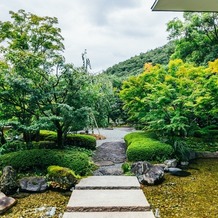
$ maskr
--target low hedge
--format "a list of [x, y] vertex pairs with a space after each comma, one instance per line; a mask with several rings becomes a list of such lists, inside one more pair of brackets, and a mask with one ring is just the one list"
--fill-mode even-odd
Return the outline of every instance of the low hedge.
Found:
[[88, 135], [78, 134], [68, 134], [67, 136], [66, 143], [67, 145], [80, 147], [93, 150], [96, 148], [96, 138], [92, 136]]
[[41, 141], [52, 141], [56, 142], [57, 140], [57, 133], [55, 131], [45, 130], [40, 130], [39, 139]]
[[77, 174], [82, 175], [87, 175], [90, 171], [93, 165], [90, 163], [88, 155], [82, 152], [70, 150], [58, 150], [52, 149], [54, 150], [44, 149], [33, 149], [31, 150], [26, 150], [14, 152], [6, 154], [0, 156], [0, 169], [8, 165], [12, 166], [15, 169], [19, 172], [26, 172], [30, 171], [31, 172], [39, 170], [43, 171], [47, 169], [48, 166], [52, 165], [56, 165], [69, 168]]
[[[93, 150], [96, 148], [96, 138], [92, 136], [88, 135], [80, 134], [68, 134], [66, 139], [66, 143], [65, 147], [69, 146], [73, 146], [80, 147]], [[57, 140], [57, 136], [56, 132], [52, 131], [44, 130], [40, 130], [40, 141], [44, 141], [45, 142], [49, 141], [56, 142]], [[47, 148], [46, 146], [45, 148]]]
[[127, 134], [124, 138], [127, 145], [128, 146], [127, 151], [127, 157], [129, 161], [162, 161], [171, 158], [173, 154], [173, 148], [169, 144], [163, 143], [154, 139], [150, 138], [149, 139], [147, 134], [143, 132], [135, 132], [133, 133]]

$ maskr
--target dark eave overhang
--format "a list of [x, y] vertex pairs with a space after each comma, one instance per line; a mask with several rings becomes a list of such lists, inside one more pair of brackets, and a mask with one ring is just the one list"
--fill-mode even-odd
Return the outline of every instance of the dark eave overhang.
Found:
[[155, 1], [151, 9], [153, 10], [151, 11], [181, 11], [200, 12], [218, 12], [218, 0], [155, 0]]

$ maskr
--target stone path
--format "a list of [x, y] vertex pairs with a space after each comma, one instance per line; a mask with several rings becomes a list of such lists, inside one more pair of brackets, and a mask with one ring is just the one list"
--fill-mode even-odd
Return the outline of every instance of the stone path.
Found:
[[94, 171], [94, 176], [113, 175], [122, 175], [123, 173], [121, 166], [125, 162], [126, 158], [126, 146], [124, 140], [124, 136], [130, 132], [134, 132], [134, 129], [126, 127], [122, 128], [106, 129], [100, 129], [101, 136], [102, 135], [106, 137], [106, 139], [102, 140], [97, 140], [97, 148], [93, 157], [93, 160], [97, 166], [99, 166], [98, 170]]
[[93, 160], [96, 165], [100, 167], [94, 172], [94, 176], [111, 175], [122, 175], [122, 163], [124, 163], [126, 159], [126, 146], [124, 142], [120, 141], [115, 141], [117, 142], [106, 142], [99, 146], [97, 148], [94, 155], [93, 156]]
[[136, 177], [124, 176], [92, 176], [81, 180], [79, 184], [75, 188], [71, 196], [65, 212], [63, 218], [87, 218], [85, 217], [94, 218], [109, 218], [118, 217], [133, 218], [137, 217], [150, 218], [155, 218], [150, 208], [150, 206], [143, 192], [140, 188], [140, 185]]

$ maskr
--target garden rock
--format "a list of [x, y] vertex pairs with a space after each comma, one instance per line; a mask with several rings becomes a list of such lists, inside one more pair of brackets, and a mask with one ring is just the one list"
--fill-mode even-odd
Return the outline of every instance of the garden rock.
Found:
[[7, 197], [3, 192], [0, 192], [0, 214], [2, 214], [12, 207], [12, 206], [16, 204], [16, 200], [15, 199], [11, 197]]
[[140, 162], [136, 162], [132, 164], [131, 168], [131, 172], [135, 174], [136, 176], [141, 175], [147, 172], [152, 166], [153, 165], [146, 161], [142, 162], [144, 161], [138, 161]]
[[164, 165], [165, 164], [167, 168], [176, 167], [178, 163], [176, 159], [170, 159], [172, 160], [168, 160], [164, 161]]
[[168, 168], [168, 172], [173, 175], [175, 176], [184, 177], [191, 175], [191, 173], [183, 170], [179, 168]]
[[47, 180], [43, 177], [25, 177], [21, 179], [20, 178], [19, 183], [21, 191], [32, 192], [42, 192], [46, 190], [47, 190], [48, 186], [47, 184]]
[[11, 166], [7, 166], [3, 168], [3, 172], [1, 177], [0, 178], [0, 191], [6, 194], [6, 195], [10, 194], [14, 194], [16, 191], [18, 187], [17, 180], [17, 176], [15, 171]]
[[80, 177], [75, 174], [71, 169], [63, 167], [57, 166], [52, 166], [48, 167], [48, 178], [50, 185], [51, 188], [56, 189], [64, 190], [69, 190], [77, 184]]
[[140, 183], [146, 185], [153, 185], [158, 184], [163, 181], [164, 175], [164, 170], [162, 167], [153, 165], [148, 162], [144, 161], [145, 162], [137, 162], [133, 164], [131, 168], [131, 172], [135, 174], [137, 177]]
[[172, 173], [172, 174], [183, 170], [179, 169], [181, 168], [170, 167], [169, 169], [168, 167], [168, 172]]

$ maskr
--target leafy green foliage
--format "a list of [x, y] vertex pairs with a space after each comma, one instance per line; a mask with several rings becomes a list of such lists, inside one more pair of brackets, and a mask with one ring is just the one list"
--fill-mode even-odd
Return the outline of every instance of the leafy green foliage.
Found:
[[72, 146], [84, 148], [94, 150], [96, 149], [96, 138], [92, 136], [79, 134], [68, 134], [67, 137], [66, 142], [67, 146]]
[[144, 125], [145, 129], [153, 130], [155, 133], [162, 137], [167, 137], [169, 142], [173, 145], [174, 143], [174, 137], [184, 137], [192, 135], [197, 131], [206, 127], [216, 130], [217, 128], [218, 119], [217, 114], [218, 102], [217, 95], [218, 91], [217, 86], [218, 77], [217, 70], [217, 61], [210, 63], [208, 68], [202, 67], [195, 67], [194, 65], [185, 63], [181, 60], [174, 60], [169, 62], [168, 68], [160, 65], [153, 66], [150, 64], [146, 64], [144, 73], [130, 78], [124, 82], [120, 94], [121, 99], [124, 101], [124, 107], [128, 112], [131, 121]]
[[55, 141], [53, 142], [57, 141], [57, 133], [53, 131], [47, 130], [40, 130], [39, 136], [39, 140], [42, 141]]
[[131, 169], [131, 165], [127, 162], [123, 163], [121, 167], [122, 167], [123, 173], [125, 174], [129, 173]]
[[[73, 146], [78, 147], [94, 150], [96, 147], [96, 138], [92, 136], [88, 135], [78, 134], [67, 134], [64, 147], [68, 147], [69, 148]], [[56, 142], [57, 140], [57, 136], [56, 132], [47, 130], [40, 130], [40, 140], [44, 140], [37, 143], [41, 148], [40, 144], [45, 144], [46, 146], [47, 142], [45, 141], [50, 141], [50, 143], [47, 143], [52, 145], [53, 144], [52, 142]], [[47, 148], [47, 146], [46, 147], [43, 148]], [[55, 147], [56, 146], [52, 147], [55, 148]], [[36, 142], [35, 144], [37, 144]]]
[[67, 133], [70, 131], [77, 131], [93, 125], [93, 116], [101, 126], [106, 123], [109, 105], [109, 98], [113, 95], [110, 80], [104, 80], [103, 76], [93, 76], [88, 74], [81, 69], [77, 69], [71, 64], [66, 64], [63, 55], [64, 46], [60, 28], [57, 27], [58, 22], [57, 18], [46, 17], [42, 17], [20, 10], [16, 13], [11, 11], [11, 21], [4, 22], [0, 22], [0, 42], [2, 58], [0, 62], [0, 106], [3, 113], [1, 114], [6, 120], [10, 119], [17, 122], [18, 131], [22, 132], [26, 142], [30, 144], [32, 135], [38, 133], [41, 128], [55, 129], [57, 133], [57, 144], [59, 148], [63, 147]]
[[38, 169], [44, 171], [46, 170], [48, 166], [55, 165], [66, 167], [70, 168], [70, 169], [75, 171], [75, 173], [81, 175], [85, 175], [89, 173], [91, 169], [92, 165], [89, 161], [89, 157], [84, 153], [76, 151], [70, 150], [60, 150], [38, 149], [33, 149], [31, 150], [26, 150], [14, 152], [6, 154], [0, 156], [0, 168], [4, 168], [2, 167], [9, 165], [11, 166], [19, 172], [24, 172], [33, 171]]
[[58, 147], [56, 142], [54, 141], [41, 141], [35, 142], [37, 141], [32, 141], [32, 148], [39, 149], [57, 149]]
[[127, 150], [127, 157], [129, 161], [162, 161], [171, 158], [173, 153], [173, 149], [170, 145], [147, 137], [147, 136], [148, 135], [143, 132], [134, 132], [136, 133], [131, 133], [126, 135], [125, 138], [124, 138], [128, 147]]
[[172, 56], [173, 59], [178, 58], [188, 62], [194, 62], [200, 65], [206, 65], [209, 61], [213, 61], [217, 59], [218, 43], [218, 36], [217, 32], [218, 24], [218, 13], [191, 13], [185, 12], [183, 21], [178, 19], [179, 18], [175, 18], [167, 24], [167, 30], [169, 33], [169, 39], [176, 41], [176, 45], [175, 52]]
[[1, 155], [4, 154], [16, 151], [23, 150], [24, 150], [28, 149], [28, 145], [25, 143], [21, 141], [15, 140], [17, 141], [10, 141], [0, 146], [0, 153]]

